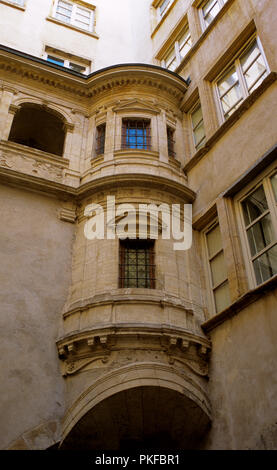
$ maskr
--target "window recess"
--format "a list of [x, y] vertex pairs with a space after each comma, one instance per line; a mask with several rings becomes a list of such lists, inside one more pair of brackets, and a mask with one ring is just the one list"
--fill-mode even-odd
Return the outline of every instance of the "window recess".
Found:
[[97, 156], [100, 155], [104, 154], [105, 146], [106, 125], [106, 124], [102, 124], [96, 127], [96, 147], [95, 151]]
[[197, 151], [205, 145], [206, 141], [206, 137], [203, 117], [201, 105], [199, 101], [198, 101], [190, 113], [191, 124], [192, 128], [193, 139], [195, 150]]
[[[45, 56], [45, 60], [56, 65], [62, 66], [69, 69], [74, 71], [85, 75], [89, 73], [90, 67], [86, 65], [78, 63], [75, 62], [75, 58], [74, 61], [64, 57], [60, 57], [53, 54], [47, 54], [46, 52]], [[66, 55], [66, 53], [63, 54]]]
[[226, 308], [231, 302], [230, 297], [229, 284], [225, 262], [222, 240], [219, 223], [215, 222], [205, 233], [205, 244], [208, 263], [208, 274], [213, 306], [214, 310], [218, 313]]
[[154, 241], [150, 240], [132, 240], [129, 239], [120, 241], [120, 253], [119, 276], [119, 288], [142, 288], [155, 289], [155, 275], [154, 252]]
[[175, 71], [177, 67], [181, 64], [182, 59], [187, 55], [192, 46], [192, 41], [190, 32], [187, 26], [178, 37], [177, 39], [165, 55], [161, 59], [162, 66], [168, 69], [168, 70]]
[[151, 139], [150, 124], [150, 120], [142, 119], [123, 119], [122, 122], [121, 149], [130, 149], [151, 150]]

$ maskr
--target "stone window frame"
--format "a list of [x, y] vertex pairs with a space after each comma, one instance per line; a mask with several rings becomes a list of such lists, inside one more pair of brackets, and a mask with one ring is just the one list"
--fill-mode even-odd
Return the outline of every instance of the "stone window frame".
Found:
[[170, 2], [167, 7], [164, 11], [162, 15], [160, 15], [160, 11], [159, 8], [163, 2], [163, 0], [153, 0], [152, 4], [151, 5], [151, 10], [154, 14], [153, 15], [154, 24], [152, 24], [153, 31], [152, 31], [151, 35], [152, 39], [153, 37], [162, 24], [168, 16], [174, 7], [178, 0], [170, 0]]
[[[242, 249], [242, 252], [250, 289], [254, 289], [267, 282], [275, 276], [275, 273], [268, 279], [260, 283], [257, 281], [253, 264], [254, 260], [260, 258], [265, 253], [275, 246], [277, 247], [277, 189], [276, 191], [276, 195], [274, 195], [274, 190], [270, 179], [277, 173], [277, 164], [275, 162], [271, 165], [246, 186], [238, 192], [234, 198], [235, 213], [239, 231]], [[247, 234], [248, 229], [260, 220], [262, 220], [266, 215], [270, 215], [271, 223], [275, 239], [263, 249], [259, 251], [256, 255], [252, 256]], [[245, 225], [242, 204], [245, 200], [261, 186], [263, 187], [268, 205], [268, 210], [259, 217], [248, 226]]]
[[[192, 38], [188, 22], [187, 20], [180, 30], [178, 34], [174, 33], [174, 40], [171, 39], [170, 43], [167, 46], [165, 52], [163, 46], [162, 51], [157, 54], [156, 59], [160, 61], [161, 66], [169, 70], [175, 71], [180, 65], [189, 52], [192, 46]], [[184, 44], [190, 43], [189, 49], [183, 58], [181, 55], [181, 38], [186, 34], [188, 35]], [[176, 67], [173, 69], [166, 65], [168, 56], [170, 58], [172, 51], [174, 56], [173, 61], [176, 61]], [[172, 35], [169, 36], [172, 38]]]
[[239, 105], [235, 110], [239, 108], [246, 99], [252, 94], [255, 89], [249, 93], [247, 88], [240, 63], [240, 60], [249, 47], [256, 41], [261, 54], [265, 63], [266, 69], [266, 75], [263, 82], [270, 73], [270, 69], [259, 37], [256, 31], [248, 39], [228, 63], [215, 78], [212, 83], [212, 87], [216, 105], [217, 114], [219, 119], [219, 123], [222, 124], [232, 116], [225, 118], [221, 103], [220, 97], [218, 89], [218, 83], [224, 76], [228, 71], [235, 67], [238, 75], [239, 83], [242, 93], [242, 99]]
[[[205, 124], [203, 115], [203, 111], [202, 114], [202, 121], [205, 133], [204, 139], [197, 144], [196, 144], [194, 132], [195, 129], [193, 123], [192, 114], [200, 107], [202, 112], [202, 109], [201, 102], [199, 97], [198, 95], [198, 97], [190, 108], [188, 112], [189, 122], [190, 128], [191, 144], [194, 151], [195, 152], [199, 151], [201, 148], [205, 146], [207, 138], [205, 128]], [[202, 145], [199, 144], [202, 143]]]
[[[220, 222], [217, 214], [214, 218], [207, 223], [201, 234], [202, 236], [202, 244], [204, 264], [204, 268], [205, 280], [207, 288], [207, 303], [211, 314], [218, 314], [230, 305], [231, 305], [230, 286], [226, 261], [226, 255], [223, 244], [211, 257], [209, 254], [207, 240], [207, 234], [211, 231], [218, 226], [220, 230], [222, 240], [222, 232]], [[211, 261], [221, 254], [223, 252], [223, 260], [225, 265], [226, 271], [226, 276], [218, 285], [213, 283], [211, 267]], [[229, 284], [229, 302], [223, 309], [219, 310], [217, 309], [215, 297], [215, 291], [225, 284]]]
[[[138, 151], [141, 152], [157, 152], [159, 147], [157, 136], [154, 134], [154, 130], [157, 126], [156, 127], [154, 121], [158, 113], [145, 110], [138, 110], [135, 108], [130, 107], [129, 109], [127, 108], [124, 110], [116, 111], [115, 124], [115, 134], [114, 151], [127, 152], [132, 152], [134, 153]], [[151, 143], [151, 149], [140, 149], [130, 148], [126, 149], [122, 148], [122, 132], [123, 122], [125, 119], [136, 120], [146, 120], [150, 122], [149, 128], [150, 130], [150, 135], [149, 135]]]
[[[128, 288], [135, 289], [156, 289], [156, 280], [155, 245], [155, 240], [147, 239], [143, 240], [135, 238], [134, 239], [130, 239], [119, 239], [119, 289], [124, 289]], [[136, 254], [136, 278], [131, 278], [136, 280], [137, 285], [139, 280], [140, 279], [144, 279], [149, 281], [149, 286], [140, 286], [138, 285], [134, 286], [130, 286], [128, 281], [126, 286], [126, 281], [131, 280], [127, 275], [126, 279], [126, 265], [125, 258], [128, 247], [126, 248], [128, 244], [136, 246], [146, 247], [143, 249], [148, 252], [148, 257], [149, 263], [145, 264], [145, 268], [147, 268], [146, 275], [145, 277], [141, 278], [138, 277], [138, 258]]]

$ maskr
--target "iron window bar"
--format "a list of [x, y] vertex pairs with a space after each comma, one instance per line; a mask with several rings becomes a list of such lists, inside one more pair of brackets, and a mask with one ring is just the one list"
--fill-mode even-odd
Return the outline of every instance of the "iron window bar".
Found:
[[130, 149], [151, 150], [150, 120], [138, 119], [140, 120], [130, 119], [124, 119], [122, 122], [121, 149]]
[[155, 289], [155, 272], [154, 255], [155, 257], [154, 248], [154, 242], [150, 240], [127, 239], [127, 240], [120, 240], [120, 253], [119, 276], [119, 288], [144, 288]]

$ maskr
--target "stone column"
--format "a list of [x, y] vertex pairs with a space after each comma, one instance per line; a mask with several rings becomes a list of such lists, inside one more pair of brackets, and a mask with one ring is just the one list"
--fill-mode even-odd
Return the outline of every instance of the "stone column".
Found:
[[162, 110], [160, 114], [157, 117], [158, 125], [158, 129], [159, 135], [158, 133], [159, 151], [159, 156], [160, 160], [164, 162], [168, 162], [168, 150], [167, 135], [166, 114], [164, 110]]
[[74, 129], [74, 125], [70, 124], [71, 123], [66, 123], [65, 126], [66, 135], [65, 138], [64, 149], [63, 154], [64, 158], [70, 159], [71, 154], [72, 138]]
[[[105, 144], [104, 159], [105, 161], [112, 160], [114, 156], [114, 150], [119, 149], [121, 140], [121, 130], [120, 128], [121, 120], [119, 117], [117, 120], [115, 112], [111, 109], [107, 109], [106, 124]], [[117, 138], [117, 143], [116, 141]]]
[[6, 140], [8, 139], [11, 127], [15, 113], [19, 108], [11, 105], [14, 96], [17, 92], [13, 89], [8, 87], [3, 87], [3, 90], [1, 98], [0, 107], [0, 139]]
[[84, 171], [88, 170], [89, 169], [91, 165], [90, 160], [96, 157], [95, 150], [95, 140], [96, 130], [95, 115], [93, 115], [88, 118], [87, 129], [86, 150], [85, 154], [85, 158]]

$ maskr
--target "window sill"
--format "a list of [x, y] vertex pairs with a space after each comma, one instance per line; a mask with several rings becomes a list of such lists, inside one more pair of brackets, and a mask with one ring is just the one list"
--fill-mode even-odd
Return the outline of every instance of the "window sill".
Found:
[[258, 300], [264, 295], [273, 290], [277, 287], [277, 275], [276, 275], [264, 283], [253, 289], [249, 291], [228, 307], [227, 308], [210, 319], [203, 324], [202, 323], [202, 328], [205, 333], [208, 333], [213, 330], [219, 326], [227, 320], [233, 317], [239, 313], [239, 312]]
[[99, 39], [99, 37], [96, 33], [84, 30], [74, 25], [65, 23], [53, 17], [49, 16], [45, 18], [47, 19], [46, 20], [54, 23], [68, 28], [73, 30], [84, 34], [87, 35], [96, 39]]
[[189, 171], [201, 161], [202, 159], [212, 148], [221, 138], [238, 120], [259, 98], [269, 87], [273, 83], [277, 80], [277, 72], [271, 72], [265, 79], [259, 87], [250, 95], [245, 99], [239, 107], [217, 130], [207, 141], [204, 147], [197, 151], [184, 167], [183, 170], [186, 174]]
[[19, 5], [7, 0], [0, 0], [0, 4], [3, 4], [14, 8], [19, 10], [24, 11], [26, 10], [26, 6], [24, 5]]

